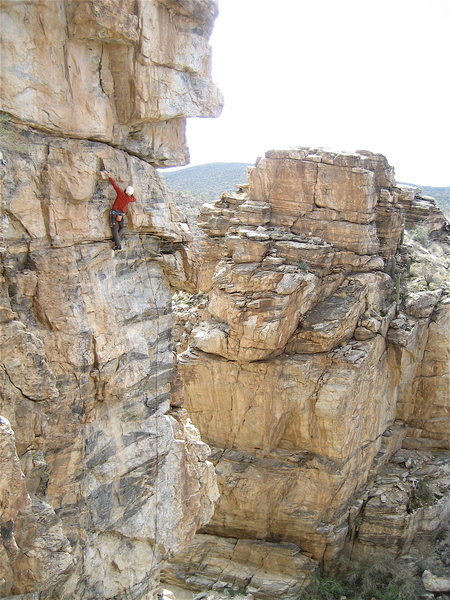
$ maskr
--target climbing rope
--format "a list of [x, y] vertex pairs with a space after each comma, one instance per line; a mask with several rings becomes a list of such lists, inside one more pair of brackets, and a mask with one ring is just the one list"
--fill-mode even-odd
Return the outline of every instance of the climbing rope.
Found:
[[[159, 466], [159, 458], [160, 454], [159, 447], [159, 439], [160, 435], [158, 415], [156, 414], [159, 394], [159, 384], [158, 380], [159, 374], [158, 362], [159, 346], [160, 318], [160, 314], [151, 275], [148, 264], [148, 261], [145, 255], [145, 248], [143, 240], [144, 235], [139, 235], [140, 245], [140, 250], [139, 254], [141, 260], [145, 266], [149, 283], [149, 287], [156, 312], [156, 323], [155, 358], [154, 362], [155, 366], [155, 421], [155, 473], [154, 486], [155, 506], [154, 529], [154, 546], [150, 568], [150, 572], [152, 572], [155, 564], [155, 558], [157, 546], [158, 518], [158, 509], [159, 499], [158, 488]], [[126, 597], [133, 600], [131, 577], [130, 573], [128, 589], [125, 590]], [[148, 395], [145, 400], [146, 407], [148, 405]]]
[[159, 462], [160, 453], [159, 442], [160, 433], [159, 426], [159, 419], [157, 414], [159, 391], [159, 383], [158, 379], [159, 375], [158, 361], [159, 347], [160, 319], [160, 313], [150, 271], [147, 257], [145, 256], [144, 235], [139, 235], [140, 243], [140, 257], [145, 266], [149, 283], [149, 288], [152, 296], [153, 302], [156, 312], [156, 336], [154, 356], [155, 356], [155, 433], [155, 475], [154, 494], [155, 498], [154, 541], [154, 546], [150, 568], [150, 572], [154, 568], [157, 545], [158, 519], [158, 512], [159, 496], [158, 492]]
[[[6, 200], [5, 196], [3, 192], [3, 179], [4, 178], [0, 177], [0, 199], [1, 203], [0, 208], [0, 255], [6, 252], [7, 249], [6, 244], [6, 229], [9, 223], [7, 214], [6, 205]], [[3, 158], [3, 154], [0, 150], [0, 167], [5, 165], [7, 161]]]

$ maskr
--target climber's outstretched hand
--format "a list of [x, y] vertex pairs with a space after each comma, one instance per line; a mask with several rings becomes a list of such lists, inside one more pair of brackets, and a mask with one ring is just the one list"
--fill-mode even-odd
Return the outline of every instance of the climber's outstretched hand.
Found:
[[110, 173], [104, 170], [103, 169], [100, 173], [100, 175], [102, 178], [102, 179], [106, 180], [110, 177]]

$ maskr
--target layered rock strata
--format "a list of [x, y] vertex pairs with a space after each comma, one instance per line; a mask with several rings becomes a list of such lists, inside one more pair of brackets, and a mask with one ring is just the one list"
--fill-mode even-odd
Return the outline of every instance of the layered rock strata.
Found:
[[2, 17], [2, 99], [1, 110], [32, 126], [60, 135], [103, 141], [138, 155], [156, 165], [179, 165], [189, 161], [185, 138], [185, 117], [218, 115], [222, 102], [220, 94], [210, 79], [210, 50], [208, 39], [218, 9], [214, 0], [196, 0], [179, 2], [167, 0], [50, 0], [42, 2], [4, 2]]
[[423, 195], [420, 189], [412, 186], [403, 185], [399, 185], [400, 192], [398, 196], [398, 201], [402, 206], [405, 222], [405, 227], [409, 229], [420, 227], [424, 229], [428, 234], [442, 229], [446, 222], [445, 216], [437, 206], [434, 198]]
[[[449, 304], [441, 287], [410, 294], [406, 287], [407, 259], [399, 252], [404, 220], [401, 190], [395, 186], [393, 171], [383, 156], [366, 152], [348, 154], [301, 148], [288, 151], [271, 151], [249, 171], [249, 183], [202, 209], [199, 223], [208, 236], [203, 242], [204, 261], [199, 287], [208, 293], [207, 318], [192, 331], [189, 347], [178, 357], [186, 395], [185, 405], [207, 442], [215, 448], [212, 457], [218, 475], [221, 496], [211, 522], [165, 574], [167, 580], [199, 588], [218, 578], [224, 587], [244, 588], [260, 598], [296, 598], [318, 561], [330, 561], [350, 542], [355, 549], [358, 530], [363, 544], [376, 544], [401, 551], [419, 533], [434, 534], [448, 514], [448, 481], [443, 476], [439, 502], [421, 518], [413, 507], [396, 529], [385, 535], [390, 510], [377, 524], [377, 535], [370, 529], [371, 486], [409, 478], [402, 499], [406, 506], [414, 494], [414, 485], [424, 477], [417, 468], [406, 475], [388, 475], [400, 461], [398, 453], [403, 446], [430, 450], [420, 461], [435, 464], [434, 452], [448, 448], [448, 351], [441, 338]], [[252, 550], [253, 566], [241, 577], [238, 557], [241, 543], [262, 549], [260, 555]], [[266, 560], [278, 543], [285, 557], [282, 562]], [[265, 568], [269, 586], [257, 575]]]
[[[217, 5], [209, 0], [182, 2], [144, 0], [52, 0], [41, 2], [2, 2], [2, 96], [0, 134], [2, 194], [1, 349], [1, 457], [0, 514], [2, 529], [0, 595], [49, 599], [151, 598], [159, 582], [159, 571], [165, 560], [176, 553], [210, 517], [217, 492], [213, 467], [207, 460], [208, 450], [182, 409], [171, 410], [175, 369], [171, 343], [171, 285], [188, 287], [186, 244], [190, 236], [185, 220], [171, 203], [154, 167], [187, 162], [184, 126], [186, 117], [218, 114], [221, 99], [209, 76], [210, 51], [208, 40]], [[121, 185], [133, 184], [137, 201], [129, 210], [124, 252], [113, 254], [108, 217], [115, 192], [98, 174], [103, 168], [111, 172]]]

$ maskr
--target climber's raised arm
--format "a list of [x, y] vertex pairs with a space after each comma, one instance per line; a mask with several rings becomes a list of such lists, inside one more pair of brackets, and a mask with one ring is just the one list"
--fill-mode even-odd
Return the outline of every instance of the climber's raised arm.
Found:
[[102, 178], [109, 181], [117, 193], [121, 192], [122, 191], [116, 183], [115, 181], [107, 171], [102, 171], [101, 174]]
[[117, 184], [112, 177], [108, 177], [108, 180], [109, 182], [113, 187], [116, 191], [118, 193], [122, 191], [118, 185]]

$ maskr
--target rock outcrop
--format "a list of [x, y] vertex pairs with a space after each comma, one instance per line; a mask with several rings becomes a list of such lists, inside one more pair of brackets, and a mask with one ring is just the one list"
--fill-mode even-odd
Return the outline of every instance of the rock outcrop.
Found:
[[409, 229], [420, 227], [428, 234], [442, 229], [446, 222], [445, 217], [442, 212], [437, 206], [434, 198], [422, 195], [420, 188], [404, 185], [398, 185], [400, 192], [398, 196], [398, 201], [402, 206], [405, 222], [405, 227]]
[[[209, 74], [210, 53], [208, 39], [217, 10], [214, 1], [128, 0], [50, 0], [41, 2], [2, 2], [2, 98], [0, 128], [2, 194], [1, 349], [1, 471], [0, 500], [2, 527], [0, 596], [36, 594], [43, 600], [122, 598], [150, 598], [159, 583], [159, 570], [210, 517], [218, 494], [213, 467], [206, 459], [210, 452], [181, 408], [171, 410], [176, 373], [171, 343], [171, 284], [190, 287], [181, 265], [188, 269], [186, 247], [189, 228], [168, 197], [154, 166], [186, 163], [188, 155], [184, 137], [185, 117], [216, 115], [222, 102]], [[137, 202], [129, 210], [124, 252], [113, 254], [108, 216], [115, 192], [98, 175], [105, 168], [121, 183], [134, 185]]]
[[50, 0], [43, 2], [5, 2], [2, 17], [2, 110], [23, 122], [60, 136], [97, 140], [117, 146], [154, 164], [164, 166], [185, 164], [188, 160], [185, 133], [185, 117], [216, 116], [221, 107], [221, 97], [210, 78], [210, 50], [208, 39], [217, 11], [215, 0], [192, 0], [180, 2], [171, 0]]
[[[393, 170], [383, 156], [364, 152], [349, 154], [304, 148], [270, 152], [249, 171], [249, 182], [202, 209], [199, 222], [208, 237], [202, 241], [204, 259], [199, 286], [209, 297], [205, 316], [192, 331], [188, 348], [178, 356], [185, 389], [185, 406], [213, 451], [221, 495], [212, 520], [165, 573], [167, 581], [199, 588], [218, 578], [224, 587], [243, 588], [261, 598], [296, 598], [319, 561], [331, 562], [346, 545], [361, 553], [375, 545], [399, 553], [410, 550], [414, 540], [433, 535], [449, 515], [448, 477], [442, 452], [448, 449], [448, 347], [443, 340], [448, 330], [448, 282], [418, 283], [408, 272], [414, 257], [402, 243], [404, 216], [403, 191], [395, 185]], [[252, 567], [243, 571], [237, 565], [243, 542], [259, 550], [251, 551]], [[431, 490], [425, 502], [417, 500], [423, 487]], [[285, 558], [269, 562], [276, 546]], [[448, 255], [441, 256], [442, 268], [448, 266]], [[267, 586], [258, 574], [265, 569]], [[415, 224], [428, 216], [418, 215]]]

